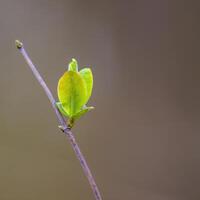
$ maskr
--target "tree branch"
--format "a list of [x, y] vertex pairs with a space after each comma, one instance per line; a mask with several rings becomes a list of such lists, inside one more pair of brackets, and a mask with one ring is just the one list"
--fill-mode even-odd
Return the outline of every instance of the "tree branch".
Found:
[[51, 92], [43, 79], [40, 74], [37, 70], [35, 66], [32, 62], [25, 49], [20, 41], [16, 40], [15, 42], [16, 46], [23, 56], [34, 75], [44, 90], [47, 96], [50, 101], [53, 108], [60, 124], [59, 127], [65, 134], [68, 138], [77, 157], [84, 172], [84, 173], [88, 180], [94, 195], [95, 199], [96, 200], [102, 200], [99, 190], [92, 175], [90, 170], [84, 157], [80, 150], [80, 149], [77, 143], [73, 134], [67, 124], [64, 118], [56, 106], [56, 102]]

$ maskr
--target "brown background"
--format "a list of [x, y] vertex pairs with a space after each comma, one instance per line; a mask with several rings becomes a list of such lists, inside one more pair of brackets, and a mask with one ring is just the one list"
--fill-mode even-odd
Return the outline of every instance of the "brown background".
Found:
[[60, 134], [54, 113], [44, 93], [31, 73], [22, 57], [15, 48], [14, 39], [21, 39], [55, 96], [57, 82], [72, 57], [76, 57], [81, 66], [91, 66], [95, 77], [94, 92], [89, 104], [96, 107], [95, 111], [91, 112], [77, 123], [74, 132], [82, 150], [87, 159], [105, 200], [200, 200], [200, 126], [199, 122], [200, 118], [200, 38], [200, 18], [198, 1], [158, 0], [103, 1], [87, 0], [0, 0], [0, 89], [1, 93], [0, 104], [0, 200], [94, 200], [86, 179], [72, 150], [64, 135]]

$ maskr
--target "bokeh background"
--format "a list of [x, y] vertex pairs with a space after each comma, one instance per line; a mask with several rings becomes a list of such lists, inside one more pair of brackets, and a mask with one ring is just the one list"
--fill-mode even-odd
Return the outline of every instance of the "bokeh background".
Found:
[[122, 1], [106, 0], [97, 1], [93, 0], [0, 0], [0, 89], [1, 93], [0, 102], [0, 200], [94, 200], [93, 196], [86, 179], [71, 147], [65, 136], [60, 133], [55, 115], [43, 91], [35, 79], [21, 55], [16, 49], [14, 43], [15, 38], [22, 40], [32, 59], [56, 97], [57, 81], [65, 70], [70, 59], [76, 57], [80, 66], [91, 66], [93, 71], [95, 80], [93, 96], [88, 104], [97, 107], [94, 111], [88, 114], [79, 121], [74, 129], [74, 133], [89, 164], [105, 200], [200, 200], [200, 122], [200, 55], [200, 26], [199, 1], [165, 0], [126, 0]]

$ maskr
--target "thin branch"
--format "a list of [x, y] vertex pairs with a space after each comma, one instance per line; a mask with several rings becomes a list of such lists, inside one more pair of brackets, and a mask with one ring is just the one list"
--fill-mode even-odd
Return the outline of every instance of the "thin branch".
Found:
[[56, 106], [56, 102], [51, 92], [43, 79], [28, 55], [23, 45], [20, 41], [16, 40], [15, 42], [16, 46], [23, 56], [33, 73], [37, 80], [44, 90], [50, 101], [57, 117], [60, 125], [59, 128], [65, 133], [68, 138], [77, 157], [84, 172], [84, 173], [88, 180], [94, 195], [95, 199], [96, 200], [102, 200], [99, 190], [92, 175], [90, 170], [84, 157], [80, 150], [80, 149], [77, 143], [73, 134], [70, 129], [67, 125], [64, 118]]

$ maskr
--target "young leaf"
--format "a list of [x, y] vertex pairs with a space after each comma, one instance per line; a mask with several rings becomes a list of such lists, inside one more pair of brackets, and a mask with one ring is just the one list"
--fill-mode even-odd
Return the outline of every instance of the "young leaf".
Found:
[[86, 84], [87, 92], [87, 97], [86, 104], [89, 99], [91, 95], [93, 87], [93, 76], [92, 72], [90, 68], [85, 68], [81, 70], [79, 71], [81, 72], [79, 72], [82, 77], [84, 80]]
[[68, 67], [68, 71], [71, 71], [78, 72], [78, 64], [76, 60], [76, 59], [73, 58], [71, 62], [69, 63]]
[[64, 116], [69, 117], [69, 115], [64, 109], [61, 102], [56, 102], [56, 105], [60, 111]]
[[93, 107], [84, 107], [83, 109], [73, 116], [73, 119], [77, 120], [78, 119], [89, 111], [95, 108]]
[[68, 71], [64, 73], [64, 74], [59, 80], [58, 85], [58, 89], [57, 87], [59, 101], [61, 102], [64, 109], [69, 115], [69, 117], [73, 116], [74, 115], [81, 110], [81, 109], [86, 102], [87, 98], [87, 90], [86, 85], [83, 79], [80, 75], [79, 73], [72, 71]]

